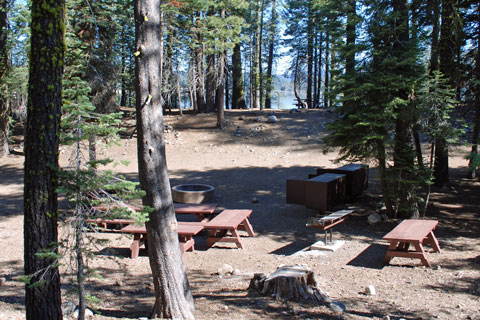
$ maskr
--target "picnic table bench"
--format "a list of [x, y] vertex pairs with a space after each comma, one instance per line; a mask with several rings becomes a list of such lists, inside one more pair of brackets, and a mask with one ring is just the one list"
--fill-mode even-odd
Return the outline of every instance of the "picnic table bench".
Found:
[[[409, 219], [404, 220], [391, 231], [382, 238], [390, 242], [390, 244], [385, 256], [384, 261], [385, 265], [389, 263], [393, 257], [400, 257], [420, 259], [426, 267], [430, 267], [430, 264], [427, 259], [423, 244], [428, 244], [432, 246], [434, 251], [440, 253], [441, 251], [438, 241], [433, 232], [439, 222], [435, 220], [426, 220]], [[413, 245], [413, 250], [409, 250], [410, 245]]]
[[[194, 246], [195, 242], [193, 236], [197, 234], [202, 231], [204, 227], [202, 223], [190, 223], [178, 222], [177, 229], [182, 254], [188, 251], [194, 251]], [[140, 226], [131, 224], [121, 229], [121, 232], [133, 234], [134, 238], [132, 243], [130, 247], [131, 255], [131, 259], [139, 257], [139, 250], [142, 245], [147, 246], [147, 232], [145, 226]]]
[[245, 230], [251, 237], [255, 236], [253, 229], [248, 219], [252, 212], [252, 210], [224, 210], [217, 215], [217, 216], [204, 225], [206, 229], [210, 229], [210, 233], [207, 242], [207, 246], [210, 247], [217, 242], [231, 242], [236, 243], [237, 247], [243, 249], [243, 244], [237, 230]]
[[[206, 222], [209, 216], [213, 215], [216, 209], [217, 205], [216, 203], [197, 204], [192, 204], [174, 203], [174, 209], [176, 214], [191, 214], [196, 216], [198, 220]], [[85, 219], [87, 223], [93, 224], [107, 231], [120, 232], [123, 227], [133, 223], [133, 219], [123, 219], [94, 218], [90, 219]], [[105, 212], [106, 211], [113, 208], [125, 208], [138, 211], [142, 210], [140, 208], [131, 204], [126, 203], [122, 204], [115, 204], [107, 205], [105, 204], [94, 207], [94, 210]]]
[[345, 209], [347, 210], [342, 210], [334, 212], [321, 218], [317, 218], [313, 219], [307, 223], [307, 227], [319, 228], [320, 230], [325, 231], [325, 244], [327, 244], [328, 238], [328, 230], [330, 230], [330, 242], [332, 242], [332, 237], [333, 231], [332, 227], [343, 222], [354, 210]]

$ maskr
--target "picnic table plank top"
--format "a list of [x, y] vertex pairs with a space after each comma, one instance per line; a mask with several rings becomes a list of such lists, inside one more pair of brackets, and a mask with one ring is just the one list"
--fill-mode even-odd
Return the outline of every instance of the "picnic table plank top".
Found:
[[221, 213], [206, 224], [205, 223], [205, 228], [235, 228], [251, 215], [252, 210], [244, 209], [242, 210], [225, 210], [221, 212]]
[[[202, 225], [190, 223], [185, 224], [179, 222], [177, 225], [177, 230], [178, 234], [184, 235], [189, 234], [191, 235], [195, 235], [202, 231], [204, 227]], [[140, 226], [132, 224], [121, 229], [122, 232], [129, 233], [134, 233], [145, 234], [146, 232], [146, 227], [144, 226]]]
[[174, 207], [176, 215], [177, 214], [195, 214], [199, 213], [208, 214], [212, 214], [215, 212], [217, 205], [216, 203], [194, 204], [178, 203], [174, 203]]
[[412, 219], [404, 220], [391, 231], [386, 235], [382, 238], [385, 240], [413, 241], [422, 242], [425, 237], [427, 237], [430, 232], [438, 225], [438, 221], [434, 220], [424, 220]]

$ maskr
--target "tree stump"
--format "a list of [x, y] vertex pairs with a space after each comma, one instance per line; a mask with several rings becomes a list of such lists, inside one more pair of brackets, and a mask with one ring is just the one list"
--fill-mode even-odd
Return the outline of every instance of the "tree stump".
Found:
[[255, 274], [250, 283], [249, 289], [253, 289], [265, 296], [273, 296], [276, 300], [299, 301], [315, 301], [322, 303], [330, 304], [332, 301], [318, 285], [315, 275], [309, 267], [296, 265], [297, 266], [284, 266], [280, 267], [268, 277], [262, 274]]

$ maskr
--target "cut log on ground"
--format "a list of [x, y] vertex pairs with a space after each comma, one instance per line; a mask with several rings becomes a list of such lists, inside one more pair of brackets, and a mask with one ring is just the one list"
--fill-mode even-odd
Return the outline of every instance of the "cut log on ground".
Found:
[[263, 274], [255, 274], [250, 283], [249, 289], [253, 289], [265, 296], [273, 296], [276, 300], [299, 301], [305, 301], [316, 302], [324, 304], [330, 304], [332, 301], [323, 290], [319, 287], [314, 273], [309, 267], [296, 265], [297, 266], [283, 266], [278, 268], [274, 273], [267, 277]]

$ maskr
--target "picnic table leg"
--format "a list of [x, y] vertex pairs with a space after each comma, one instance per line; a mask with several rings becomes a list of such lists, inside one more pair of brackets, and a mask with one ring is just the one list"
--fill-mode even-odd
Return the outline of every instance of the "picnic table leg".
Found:
[[441, 250], [438, 241], [433, 232], [432, 230], [424, 241], [424, 243], [430, 244], [435, 252], [441, 253]]
[[388, 249], [385, 255], [384, 261], [384, 264], [389, 264], [389, 263], [393, 257], [393, 255], [397, 248], [397, 243], [398, 245], [399, 241], [391, 241]]
[[236, 243], [238, 248], [243, 249], [244, 247], [237, 230], [236, 229], [232, 229], [231, 231], [232, 235], [235, 239], [235, 243]]
[[133, 259], [138, 258], [141, 239], [141, 235], [139, 234], [134, 234], [134, 239], [130, 247], [131, 253], [131, 258]]
[[194, 251], [194, 244], [195, 242], [191, 235], [187, 235], [189, 236], [181, 237], [179, 240], [180, 247], [182, 254], [182, 255], [187, 251]]
[[426, 258], [426, 254], [424, 249], [422, 243], [418, 242], [417, 241], [414, 245], [416, 249], [417, 252], [421, 254], [420, 257], [420, 259], [422, 262], [426, 267], [430, 267], [430, 264]]
[[255, 235], [255, 234], [251, 225], [247, 217], [239, 226], [239, 229], [245, 230], [248, 234], [249, 236], [254, 237]]

